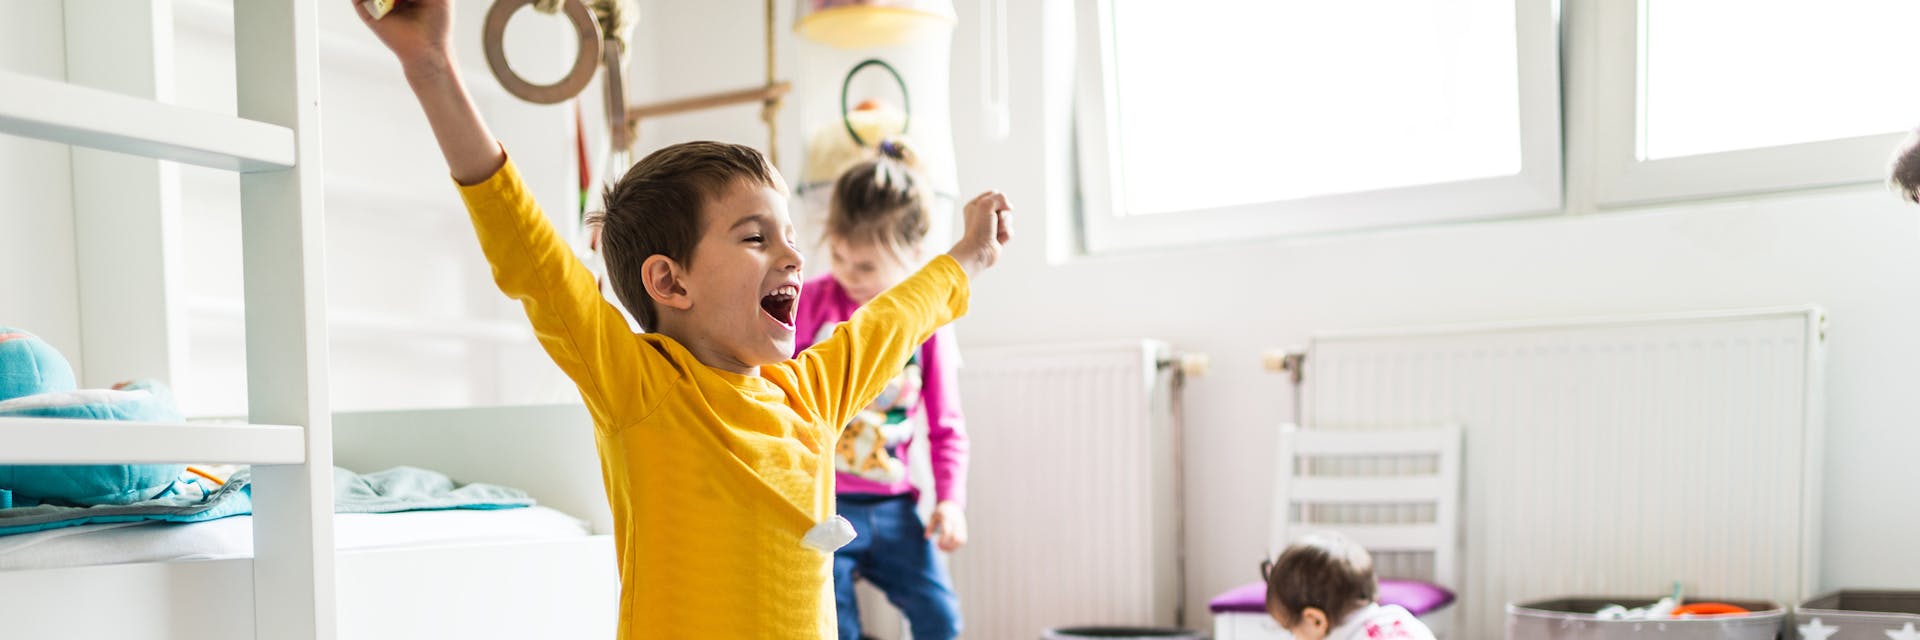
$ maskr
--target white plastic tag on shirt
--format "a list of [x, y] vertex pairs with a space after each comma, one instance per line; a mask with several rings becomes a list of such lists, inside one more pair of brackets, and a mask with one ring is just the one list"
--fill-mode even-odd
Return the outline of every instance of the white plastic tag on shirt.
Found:
[[836, 514], [830, 519], [815, 525], [804, 536], [802, 542], [805, 546], [830, 554], [855, 539], [857, 534], [850, 522], [843, 517]]

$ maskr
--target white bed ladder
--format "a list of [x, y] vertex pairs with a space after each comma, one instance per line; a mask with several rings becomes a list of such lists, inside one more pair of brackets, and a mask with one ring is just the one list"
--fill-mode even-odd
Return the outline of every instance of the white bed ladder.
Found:
[[[253, 463], [254, 538], [253, 617], [256, 638], [330, 640], [335, 637], [334, 547], [332, 537], [332, 453], [327, 377], [318, 90], [318, 14], [314, 0], [235, 0], [238, 118], [164, 104], [167, 71], [154, 57], [171, 54], [171, 1], [69, 0], [64, 4], [69, 70], [67, 83], [0, 70], [0, 132], [127, 155], [74, 150], [75, 220], [82, 233], [103, 221], [131, 241], [128, 256], [96, 251], [81, 257], [83, 336], [90, 348], [114, 334], [98, 327], [127, 327], [153, 312], [152, 306], [181, 303], [160, 298], [137, 308], [119, 309], [111, 296], [87, 296], [88, 271], [119, 266], [150, 282], [161, 265], [138, 263], [165, 258], [155, 219], [113, 219], [113, 197], [133, 193], [163, 193], [168, 160], [241, 172], [243, 259], [245, 278], [249, 425], [207, 425], [0, 419], [0, 464]], [[101, 191], [102, 176], [125, 180], [128, 191]], [[171, 369], [163, 348], [159, 366]], [[165, 207], [139, 207], [142, 215]]]

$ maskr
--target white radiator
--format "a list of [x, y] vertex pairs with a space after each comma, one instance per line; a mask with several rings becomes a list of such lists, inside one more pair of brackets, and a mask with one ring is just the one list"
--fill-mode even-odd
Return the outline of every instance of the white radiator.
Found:
[[1793, 309], [1587, 322], [1530, 324], [1315, 336], [1307, 356], [1302, 421], [1311, 428], [1358, 428], [1454, 423], [1464, 427], [1463, 571], [1455, 638], [1494, 638], [1502, 635], [1505, 603], [1567, 595], [1659, 595], [1678, 579], [1690, 595], [1770, 599], [1789, 606], [1810, 595], [1817, 582], [1824, 317], [1816, 308]]
[[1168, 352], [1163, 343], [1140, 341], [1100, 345], [966, 350], [960, 380], [972, 446], [972, 480], [969, 485], [970, 544], [950, 558], [966, 624], [965, 637], [1015, 640], [1040, 637], [1045, 628], [1074, 625], [1171, 625], [1178, 601], [1174, 464], [1176, 460], [1167, 379], [1155, 366]]

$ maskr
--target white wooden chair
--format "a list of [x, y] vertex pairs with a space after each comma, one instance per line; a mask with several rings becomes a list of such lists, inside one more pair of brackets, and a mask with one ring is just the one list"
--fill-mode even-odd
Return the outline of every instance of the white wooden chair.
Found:
[[[1461, 429], [1454, 425], [1401, 429], [1305, 429], [1286, 424], [1281, 430], [1277, 451], [1268, 558], [1276, 556], [1293, 539], [1309, 531], [1336, 531], [1374, 553], [1376, 576], [1382, 579], [1384, 600], [1393, 605], [1393, 592], [1420, 589], [1419, 583], [1433, 584], [1452, 592], [1459, 588], [1459, 530]], [[1215, 640], [1259, 640], [1288, 637], [1263, 611], [1235, 610], [1216, 599]], [[1454, 606], [1447, 604], [1420, 616], [1438, 637], [1446, 638]], [[1251, 595], [1249, 586], [1236, 591]]]

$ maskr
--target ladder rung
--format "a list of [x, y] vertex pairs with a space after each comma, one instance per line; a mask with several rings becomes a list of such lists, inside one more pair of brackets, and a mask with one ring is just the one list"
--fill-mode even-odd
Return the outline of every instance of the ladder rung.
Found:
[[235, 171], [251, 172], [287, 169], [294, 165], [294, 135], [286, 127], [193, 109], [9, 71], [0, 71], [0, 133]]
[[239, 424], [174, 424], [72, 419], [0, 418], [0, 464], [109, 464], [166, 463], [299, 464], [305, 461], [303, 429], [296, 426]]

